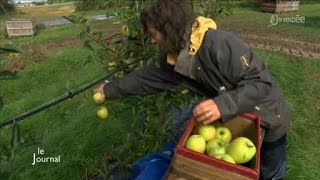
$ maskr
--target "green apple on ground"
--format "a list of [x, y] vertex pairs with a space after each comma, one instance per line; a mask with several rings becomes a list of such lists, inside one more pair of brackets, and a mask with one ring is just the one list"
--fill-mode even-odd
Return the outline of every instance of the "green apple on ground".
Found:
[[230, 155], [234, 160], [237, 164], [241, 164], [245, 163], [249, 161], [253, 158], [256, 153], [256, 148], [253, 142], [249, 139], [245, 137], [238, 137], [231, 142], [226, 151], [226, 153]]
[[209, 141], [208, 140], [206, 147], [206, 152], [209, 153], [212, 149], [221, 148], [219, 147], [224, 147], [224, 145], [220, 139], [213, 139]]
[[225, 147], [218, 147], [214, 149], [211, 149], [208, 154], [210, 156], [215, 157], [219, 155], [224, 155], [226, 152]]
[[96, 104], [100, 104], [104, 102], [104, 98], [103, 94], [99, 93], [94, 93], [93, 98]]
[[108, 116], [108, 109], [105, 107], [100, 107], [97, 111], [97, 116], [101, 119], [106, 119]]
[[191, 135], [187, 140], [186, 145], [185, 147], [190, 150], [192, 150], [200, 153], [204, 153], [204, 152], [206, 148], [206, 142], [204, 138], [200, 135]]
[[198, 128], [199, 135], [203, 136], [206, 142], [214, 138], [215, 138], [216, 132], [216, 130], [214, 126], [209, 124], [210, 125], [200, 125]]
[[225, 127], [219, 127], [217, 128], [216, 129], [216, 137], [217, 139], [221, 139], [221, 140], [224, 144], [228, 144], [231, 140], [232, 139], [232, 135], [229, 129]]

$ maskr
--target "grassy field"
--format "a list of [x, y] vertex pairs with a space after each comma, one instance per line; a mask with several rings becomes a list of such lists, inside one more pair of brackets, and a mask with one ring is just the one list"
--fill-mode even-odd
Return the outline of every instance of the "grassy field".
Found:
[[75, 7], [73, 3], [70, 3], [66, 4], [57, 4], [53, 5], [37, 6], [31, 7], [17, 8], [17, 14], [14, 16], [21, 17], [36, 17], [37, 21], [42, 21], [46, 20], [55, 19], [64, 15], [68, 15], [74, 13], [75, 11]]
[[[133, 160], [157, 148], [159, 146], [143, 146], [143, 142], [160, 138], [154, 133], [161, 130], [156, 122], [150, 122], [158, 129], [148, 134], [140, 134], [135, 132], [140, 130], [136, 125], [134, 109], [141, 100], [141, 97], [131, 97], [115, 100], [110, 100], [105, 103], [109, 110], [109, 118], [105, 121], [99, 120], [96, 116], [97, 107], [92, 100], [92, 91], [89, 90], [58, 105], [29, 118], [20, 124], [22, 140], [22, 145], [15, 149], [14, 158], [11, 159], [11, 128], [0, 129], [0, 179], [18, 180], [23, 179], [37, 180], [42, 179], [86, 179], [95, 175], [104, 175], [108, 174], [106, 160], [110, 157], [117, 157], [126, 162]], [[0, 121], [14, 116], [48, 101], [67, 92], [106, 73], [106, 68], [95, 60], [88, 60], [89, 50], [82, 47], [82, 43], [78, 38], [81, 27], [73, 25], [66, 25], [41, 30], [37, 36], [9, 40], [1, 38], [1, 43], [11, 43], [17, 45], [26, 51], [24, 61], [25, 67], [19, 70], [19, 78], [15, 80], [1, 81], [0, 92], [5, 98], [5, 106], [0, 115]], [[316, 59], [299, 58], [259, 49], [253, 50], [263, 59], [278, 81], [291, 108], [293, 116], [292, 124], [288, 133], [288, 161], [287, 180], [301, 179], [316, 180], [320, 178], [320, 155], [318, 150], [320, 146], [320, 80], [320, 61]], [[269, 14], [263, 15], [256, 10], [248, 8], [240, 8], [236, 10], [239, 20], [247, 17], [248, 29], [253, 28], [256, 23], [258, 28], [262, 28], [269, 23]], [[44, 149], [46, 156], [61, 156], [61, 163], [38, 164], [32, 167], [33, 153], [37, 153], [37, 148]], [[305, 35], [311, 38], [320, 38], [315, 31], [316, 27], [305, 27], [305, 33], [301, 28], [290, 25], [283, 25], [284, 30], [272, 29], [280, 33], [289, 28], [288, 32], [301, 36]], [[103, 30], [105, 34], [119, 30], [119, 26], [111, 25], [110, 21], [90, 22], [94, 30]], [[43, 56], [30, 56], [30, 48], [39, 48], [38, 54], [42, 51]], [[309, 11], [314, 11], [313, 6], [305, 5], [300, 8], [306, 10], [303, 15], [308, 16]], [[230, 19], [233, 29], [241, 28], [239, 24], [244, 24]], [[265, 21], [259, 25], [260, 20]], [[94, 11], [87, 14], [95, 14]]]
[[288, 135], [288, 142], [287, 147], [288, 153], [287, 157], [288, 163], [287, 179], [291, 180], [300, 179], [311, 179], [315, 180], [320, 178], [320, 174], [318, 170], [320, 168], [319, 161], [319, 153], [318, 148], [320, 148], [319, 132], [320, 128], [319, 122], [320, 118], [320, 60], [296, 58], [261, 50], [255, 50], [259, 55], [265, 59], [265, 61], [279, 83], [289, 103], [293, 115], [292, 118], [292, 123]]
[[[92, 93], [88, 91], [81, 95], [36, 115], [21, 124], [22, 131], [25, 142], [17, 151], [14, 160], [7, 165], [3, 177], [10, 179], [22, 179], [26, 177], [30, 179], [77, 179], [84, 178], [85, 172], [96, 173], [101, 169], [103, 158], [117, 153], [123, 146], [129, 129], [133, 122], [132, 113], [132, 108], [139, 99], [134, 97], [126, 99], [108, 101], [107, 105], [110, 112], [110, 116], [107, 121], [102, 121], [96, 118], [95, 111], [97, 107], [93, 103], [91, 97]], [[316, 179], [320, 178], [319, 168], [318, 149], [320, 148], [319, 125], [320, 82], [314, 80], [320, 77], [320, 64], [318, 60], [295, 58], [261, 50], [255, 50], [265, 61], [274, 74], [281, 86], [293, 112], [293, 121], [288, 136], [288, 179]], [[12, 117], [62, 94], [68, 90], [74, 88], [103, 74], [105, 68], [93, 61], [88, 63], [85, 57], [88, 51], [81, 48], [70, 48], [66, 50], [62, 50], [49, 56], [47, 61], [26, 69], [20, 74], [20, 78], [14, 81], [5, 81], [1, 86], [0, 91], [5, 94], [6, 105], [1, 114], [1, 119]], [[43, 148], [48, 155], [61, 155], [62, 161], [56, 164], [32, 166], [32, 156], [36, 151], [38, 147]], [[1, 144], [9, 144], [11, 136], [10, 129], [3, 129], [0, 133], [2, 137]], [[123, 154], [129, 157], [132, 154]]]
[[[38, 24], [39, 23], [46, 21], [58, 19], [62, 17], [63, 16], [67, 16], [73, 14], [77, 15], [90, 16], [97, 15], [106, 14], [105, 10], [84, 11], [75, 11], [75, 7], [74, 3], [63, 3], [59, 4], [45, 5], [40, 6], [28, 7], [19, 7], [17, 8], [15, 14], [11, 13], [9, 17], [18, 18], [35, 18]], [[7, 18], [3, 15], [4, 16], [0, 16], [0, 27], [4, 27], [4, 20]]]
[[316, 3], [317, 4], [308, 4], [300, 5], [298, 11], [282, 13], [278, 14], [279, 18], [290, 17], [296, 17], [297, 15], [300, 17], [305, 17], [305, 24], [297, 23], [279, 23], [278, 25], [269, 27], [270, 23], [271, 13], [265, 13], [256, 7], [247, 7], [249, 6], [235, 7], [233, 10], [233, 15], [224, 18], [221, 24], [221, 28], [226, 29], [230, 29], [234, 31], [244, 31], [249, 33], [252, 32], [262, 34], [272, 34], [270, 33], [278, 34], [295, 39], [298, 38], [309, 41], [316, 42], [320, 42], [320, 35], [319, 31], [320, 23], [320, 18], [319, 14], [320, 4]]
[[[15, 13], [11, 13], [10, 16], [16, 18], [35, 18], [37, 22], [40, 22], [48, 20], [56, 19], [64, 15], [69, 15], [75, 12], [75, 7], [73, 3], [67, 3], [65, 4], [58, 4], [41, 6], [27, 7], [17, 7]], [[4, 20], [5, 18], [4, 16], [0, 16], [0, 20]], [[4, 27], [3, 21], [1, 21], [0, 27]]]

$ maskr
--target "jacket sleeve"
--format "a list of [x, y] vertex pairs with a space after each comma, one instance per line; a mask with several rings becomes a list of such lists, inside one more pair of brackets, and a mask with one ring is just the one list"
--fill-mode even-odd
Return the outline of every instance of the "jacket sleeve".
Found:
[[162, 91], [167, 90], [173, 89], [179, 86], [180, 82], [180, 78], [166, 62], [165, 63], [162, 57], [158, 65], [154, 63], [150, 65], [130, 73], [124, 77], [108, 83], [104, 87], [104, 92], [107, 98], [115, 98], [122, 97], [130, 95], [148, 95], [157, 93]]
[[230, 82], [235, 83], [235, 88], [231, 90], [229, 89], [221, 93], [213, 99], [217, 106], [220, 112], [222, 122], [231, 119], [237, 115], [252, 111], [256, 105], [260, 104], [265, 101], [267, 96], [271, 93], [272, 89], [273, 83], [270, 73], [266, 68], [263, 62], [256, 57], [248, 46], [232, 33], [226, 32], [217, 32], [214, 36], [210, 52], [212, 60], [217, 64], [220, 73]]

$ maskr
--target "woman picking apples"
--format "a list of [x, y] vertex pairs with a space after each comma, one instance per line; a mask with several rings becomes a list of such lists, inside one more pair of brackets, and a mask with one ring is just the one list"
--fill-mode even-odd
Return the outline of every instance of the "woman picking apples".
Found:
[[179, 87], [184, 87], [203, 94], [210, 98], [203, 101], [193, 108], [193, 114], [200, 123], [207, 124], [219, 120], [223, 122], [227, 121], [238, 115], [248, 112], [254, 112], [260, 115], [262, 119], [262, 126], [265, 130], [265, 134], [261, 149], [261, 170], [260, 179], [284, 179], [286, 170], [286, 133], [291, 120], [289, 109], [277, 84], [262, 60], [254, 54], [248, 45], [231, 32], [216, 29], [216, 25], [213, 20], [198, 15], [193, 11], [192, 7], [183, 0], [157, 0], [145, 7], [141, 13], [141, 21], [145, 32], [150, 33], [153, 42], [161, 48], [163, 55], [159, 60], [160, 66], [152, 65], [138, 70], [129, 74], [125, 77], [109, 83], [100, 85], [95, 91], [103, 94], [103, 99], [123, 97], [130, 95], [148, 95]]

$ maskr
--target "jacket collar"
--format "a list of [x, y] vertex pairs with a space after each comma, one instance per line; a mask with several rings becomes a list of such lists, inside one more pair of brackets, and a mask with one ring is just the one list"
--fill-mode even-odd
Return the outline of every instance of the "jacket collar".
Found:
[[186, 38], [187, 39], [189, 39], [184, 49], [182, 49], [178, 55], [176, 54], [168, 54], [167, 57], [167, 62], [172, 65], [176, 65], [175, 66], [174, 70], [179, 73], [189, 77], [193, 79], [195, 79], [192, 69], [194, 66], [194, 62], [195, 56], [198, 51], [200, 48], [204, 38], [206, 32], [210, 29], [216, 29], [216, 24], [212, 19], [206, 18], [202, 16], [200, 16], [196, 18], [196, 22], [193, 24], [192, 28], [191, 33], [187, 33]]

